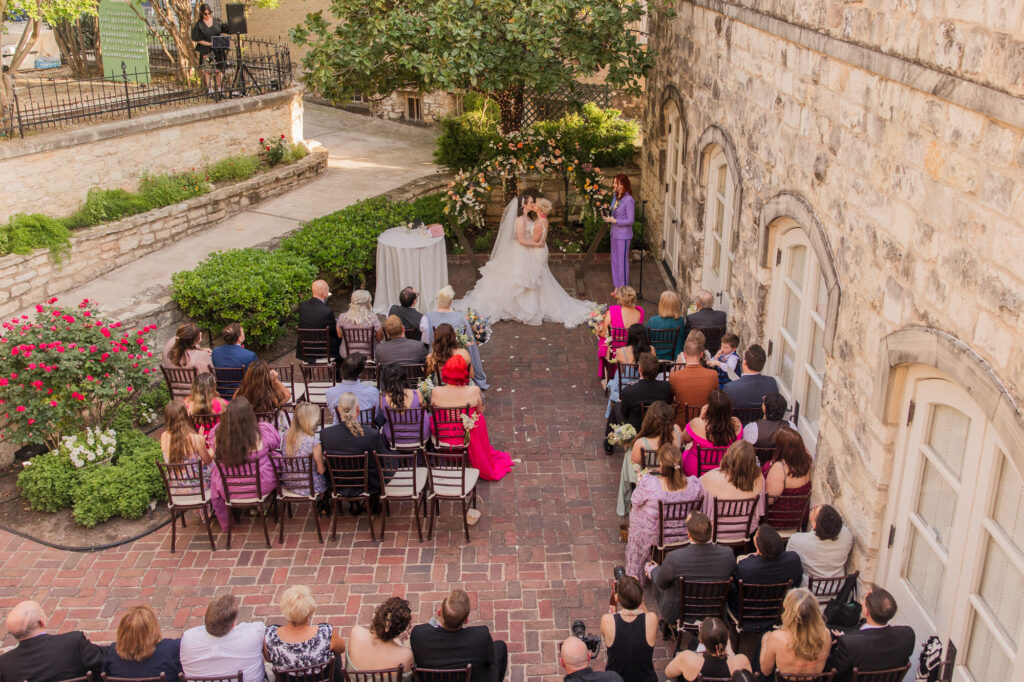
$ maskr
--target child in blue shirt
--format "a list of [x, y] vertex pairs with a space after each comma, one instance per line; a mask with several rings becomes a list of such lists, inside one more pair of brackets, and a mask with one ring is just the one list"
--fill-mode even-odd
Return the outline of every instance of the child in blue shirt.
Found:
[[722, 388], [738, 375], [737, 369], [740, 359], [737, 351], [739, 343], [739, 337], [735, 334], [727, 333], [722, 336], [720, 348], [714, 357], [708, 361], [708, 366], [717, 369], [719, 376], [719, 389]]

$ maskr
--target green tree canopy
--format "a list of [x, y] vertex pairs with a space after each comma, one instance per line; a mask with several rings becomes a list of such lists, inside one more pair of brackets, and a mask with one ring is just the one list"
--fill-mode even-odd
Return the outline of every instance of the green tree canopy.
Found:
[[357, 92], [371, 97], [388, 95], [401, 88], [429, 91], [475, 91], [492, 97], [500, 104], [502, 132], [520, 129], [524, 90], [550, 92], [607, 69], [607, 83], [639, 95], [640, 80], [653, 63], [653, 56], [639, 41], [635, 27], [648, 9], [641, 0], [332, 0], [328, 19], [322, 11], [308, 15], [304, 22], [290, 31], [294, 42], [311, 48], [303, 60], [306, 84], [337, 102]]

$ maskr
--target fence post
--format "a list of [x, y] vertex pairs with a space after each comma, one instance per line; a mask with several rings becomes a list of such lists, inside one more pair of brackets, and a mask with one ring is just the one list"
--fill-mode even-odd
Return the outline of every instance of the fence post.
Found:
[[131, 117], [130, 95], [129, 91], [127, 72], [126, 64], [123, 60], [121, 63], [121, 67], [124, 83], [125, 94], [126, 100], [126, 108], [129, 120]]
[[22, 139], [24, 139], [24, 132], [23, 123], [20, 111], [20, 105], [18, 101], [17, 93], [16, 89], [13, 85], [13, 78], [12, 80], [12, 89], [14, 113], [17, 119], [19, 134]]

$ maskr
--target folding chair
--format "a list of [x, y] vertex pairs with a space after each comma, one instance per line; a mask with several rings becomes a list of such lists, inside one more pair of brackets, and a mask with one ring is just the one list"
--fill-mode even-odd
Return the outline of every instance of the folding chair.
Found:
[[429, 491], [427, 497], [429, 516], [428, 540], [433, 537], [434, 521], [440, 510], [440, 501], [459, 501], [461, 505], [465, 537], [467, 542], [470, 542], [469, 532], [467, 500], [474, 509], [477, 501], [476, 486], [479, 480], [479, 470], [467, 466], [468, 452], [448, 451], [450, 452], [426, 452], [425, 457], [429, 471]]
[[[289, 519], [292, 515], [292, 504], [309, 503], [320, 544], [324, 542], [319, 520], [318, 503], [320, 496], [315, 493], [314, 478], [316, 471], [316, 464], [313, 455], [301, 457], [270, 454], [278, 481], [277, 500], [279, 507], [283, 506]], [[284, 518], [280, 518], [278, 523], [279, 529], [279, 544], [283, 544], [284, 530]]]
[[343, 502], [360, 503], [365, 506], [370, 528], [371, 538], [377, 540], [369, 503], [370, 499], [368, 484], [368, 462], [372, 455], [369, 451], [362, 453], [346, 453], [325, 451], [323, 455], [329, 476], [332, 505], [332, 516], [331, 537], [332, 541], [336, 539], [339, 508]]
[[705, 337], [705, 349], [713, 356], [717, 353], [721, 345], [721, 338], [726, 331], [726, 327], [697, 327], [690, 331], [696, 330], [702, 332]]
[[694, 443], [693, 447], [697, 457], [698, 467], [697, 477], [699, 477], [709, 471], [719, 468], [721, 460], [728, 448], [729, 447], [714, 447], [706, 448]]
[[235, 392], [242, 382], [248, 368], [242, 367], [224, 368], [214, 367], [214, 374], [216, 381], [218, 394], [226, 400], [230, 401], [233, 397]]
[[414, 682], [470, 682], [472, 669], [472, 664], [467, 664], [465, 668], [449, 669], [437, 669], [417, 668], [415, 665], [412, 670]]
[[732, 576], [724, 581], [702, 581], [688, 580], [684, 577], [679, 577], [680, 599], [679, 615], [675, 623], [669, 624], [669, 629], [675, 633], [677, 650], [682, 647], [682, 635], [684, 631], [696, 636], [701, 620], [710, 617], [723, 617], [728, 593], [733, 580]]
[[167, 367], [161, 365], [160, 369], [164, 377], [167, 387], [172, 399], [183, 399], [190, 396], [192, 383], [197, 375], [197, 370], [192, 367]]
[[420, 515], [421, 504], [426, 505], [426, 486], [429, 475], [427, 467], [417, 466], [417, 460], [423, 460], [423, 450], [410, 452], [388, 453], [375, 453], [380, 479], [381, 492], [380, 500], [383, 505], [381, 512], [381, 537], [383, 541], [386, 525], [386, 520], [390, 513], [390, 502], [409, 501], [414, 502], [414, 512], [419, 540], [423, 542], [422, 525]]
[[334, 682], [336, 656], [332, 653], [327, 662], [298, 668], [273, 668], [275, 682]]
[[203, 478], [202, 464], [198, 462], [188, 462], [175, 464], [157, 462], [168, 497], [168, 504], [172, 519], [171, 553], [175, 552], [176, 534], [176, 516], [180, 516], [182, 527], [185, 527], [185, 512], [195, 509], [205, 514], [205, 524], [212, 551], [216, 549], [212, 533], [211, 520], [213, 513], [211, 502]]
[[376, 331], [373, 327], [367, 328], [349, 328], [341, 327], [340, 331], [343, 349], [346, 355], [358, 352], [366, 356], [368, 360], [373, 361], [375, 346], [377, 342], [376, 335]]
[[305, 399], [315, 404], [327, 405], [325, 394], [328, 389], [336, 385], [336, 369], [334, 363], [330, 362], [324, 365], [304, 364], [300, 366], [300, 371], [303, 381]]
[[687, 545], [689, 541], [686, 525], [686, 518], [691, 512], [700, 510], [703, 500], [703, 496], [693, 500], [678, 502], [671, 502], [659, 501], [658, 536], [657, 543], [652, 549], [652, 559], [660, 565], [669, 552]]
[[330, 356], [330, 327], [326, 326], [322, 328], [298, 328], [297, 333], [299, 345], [299, 359], [306, 364], [315, 364], [322, 361], [330, 363], [334, 360]]
[[724, 500], [716, 498], [714, 502], [713, 515], [713, 535], [712, 542], [733, 547], [734, 551], [745, 547], [748, 542], [747, 538], [753, 525], [753, 518], [756, 511], [758, 499], [754, 498], [735, 500]]
[[861, 672], [855, 667], [852, 672], [852, 682], [902, 682], [910, 667], [909, 663], [902, 667], [878, 671], [869, 671]]
[[272, 548], [266, 520], [265, 503], [274, 501], [274, 490], [263, 491], [258, 460], [250, 460], [237, 465], [226, 465], [221, 462], [216, 462], [225, 489], [225, 503], [228, 509], [227, 548], [230, 550], [233, 524], [230, 512], [234, 509], [254, 508], [258, 511], [267, 547]]

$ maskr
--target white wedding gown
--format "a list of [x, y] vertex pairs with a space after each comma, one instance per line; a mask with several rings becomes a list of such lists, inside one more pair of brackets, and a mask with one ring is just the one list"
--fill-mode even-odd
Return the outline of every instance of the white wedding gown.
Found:
[[[594, 307], [593, 303], [574, 298], [565, 291], [551, 272], [548, 263], [548, 249], [546, 245], [546, 228], [539, 247], [522, 246], [516, 239], [515, 224], [518, 211], [518, 199], [513, 199], [506, 208], [490, 259], [480, 270], [481, 277], [466, 297], [456, 302], [455, 308], [465, 311], [468, 307], [493, 321], [514, 319], [529, 325], [538, 325], [545, 321], [561, 323], [568, 327], [574, 327], [586, 321]], [[527, 218], [526, 234], [532, 235], [534, 224]]]

